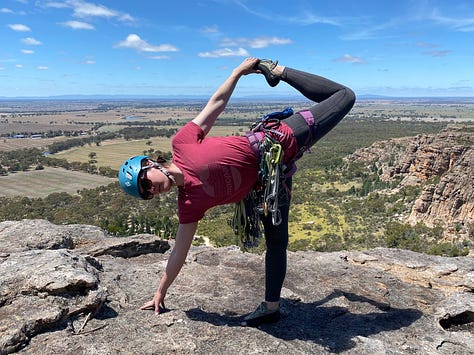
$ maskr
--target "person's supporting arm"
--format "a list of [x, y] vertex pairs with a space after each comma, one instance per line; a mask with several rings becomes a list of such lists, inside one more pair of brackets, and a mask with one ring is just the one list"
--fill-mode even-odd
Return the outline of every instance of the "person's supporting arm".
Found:
[[197, 228], [198, 222], [185, 224], [179, 224], [176, 236], [175, 245], [169, 257], [165, 271], [162, 277], [153, 299], [145, 304], [140, 308], [141, 310], [154, 309], [157, 314], [160, 312], [160, 306], [164, 307], [164, 300], [168, 289], [179, 273], [185, 261], [195, 233]]
[[235, 88], [238, 81], [242, 75], [246, 75], [252, 73], [257, 73], [258, 71], [252, 68], [257, 64], [259, 59], [255, 58], [247, 58], [237, 67], [233, 70], [231, 74], [212, 96], [209, 100], [204, 108], [192, 121], [199, 126], [200, 126], [206, 135], [210, 130], [214, 124], [217, 118], [225, 108]]

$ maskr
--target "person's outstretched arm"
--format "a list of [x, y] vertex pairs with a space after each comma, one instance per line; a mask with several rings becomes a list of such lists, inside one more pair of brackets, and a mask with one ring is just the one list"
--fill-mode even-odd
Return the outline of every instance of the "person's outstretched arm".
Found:
[[206, 135], [210, 130], [214, 124], [217, 118], [225, 108], [233, 92], [240, 77], [252, 73], [258, 73], [257, 69], [253, 69], [260, 59], [257, 58], [247, 58], [238, 66], [233, 70], [231, 74], [212, 96], [209, 100], [204, 108], [192, 121], [199, 126], [200, 126]]
[[160, 307], [165, 308], [164, 301], [168, 289], [179, 273], [186, 259], [187, 254], [191, 245], [193, 237], [197, 228], [198, 222], [194, 223], [184, 224], [180, 224], [176, 236], [175, 245], [168, 259], [167, 265], [158, 287], [152, 300], [144, 304], [140, 309], [142, 310], [153, 309], [157, 314], [160, 313]]

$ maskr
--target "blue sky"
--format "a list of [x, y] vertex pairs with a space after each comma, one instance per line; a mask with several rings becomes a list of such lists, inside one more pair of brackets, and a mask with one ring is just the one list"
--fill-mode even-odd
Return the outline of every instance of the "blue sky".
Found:
[[[277, 59], [281, 64], [325, 76], [349, 86], [359, 95], [369, 94], [399, 96], [474, 96], [474, 2], [470, 0], [400, 0], [396, 1], [364, 0], [315, 1], [307, 0], [225, 0], [123, 1], [101, 0], [94, 1], [72, 0], [0, 0], [0, 97], [104, 94], [111, 95], [210, 95], [234, 67], [248, 56]], [[261, 75], [251, 75], [240, 80], [235, 96], [291, 93], [285, 84], [270, 89]]]

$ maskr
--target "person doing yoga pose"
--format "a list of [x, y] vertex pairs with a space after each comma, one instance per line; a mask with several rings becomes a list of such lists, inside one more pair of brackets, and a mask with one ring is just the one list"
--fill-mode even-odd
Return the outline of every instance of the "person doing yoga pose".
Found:
[[[290, 169], [303, 153], [338, 124], [354, 105], [355, 97], [352, 89], [320, 76], [281, 65], [274, 61], [255, 58], [247, 58], [236, 67], [212, 96], [199, 114], [180, 129], [172, 139], [172, 162], [158, 161], [146, 156], [135, 156], [124, 162], [119, 171], [119, 183], [126, 192], [138, 198], [149, 199], [158, 194], [165, 193], [176, 187], [178, 191], [178, 226], [175, 243], [153, 299], [143, 305], [140, 309], [153, 309], [160, 314], [168, 290], [183, 266], [198, 225], [208, 209], [218, 205], [236, 203], [244, 199], [255, 187], [259, 179], [261, 143], [267, 138], [281, 146], [282, 170], [281, 183], [286, 187], [279, 192], [287, 197], [279, 199], [277, 222], [273, 213], [259, 215], [264, 228], [266, 249], [265, 260], [265, 293], [263, 301], [256, 310], [245, 317], [243, 325], [257, 326], [265, 322], [276, 322], [280, 317], [280, 295], [287, 268], [288, 222], [292, 176]], [[255, 129], [244, 136], [211, 137], [207, 135], [219, 116], [224, 110], [239, 80], [248, 74], [263, 74], [268, 83], [272, 87], [284, 82], [298, 91], [305, 97], [314, 102], [312, 106], [282, 119], [272, 120], [270, 128], [262, 124], [260, 129]]]

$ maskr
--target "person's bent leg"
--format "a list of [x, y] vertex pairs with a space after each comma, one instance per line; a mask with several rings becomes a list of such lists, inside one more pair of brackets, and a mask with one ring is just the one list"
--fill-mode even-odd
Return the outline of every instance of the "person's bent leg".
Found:
[[307, 98], [317, 103], [307, 110], [311, 113], [313, 123], [309, 123], [307, 118], [303, 117], [302, 113], [297, 113], [283, 121], [293, 129], [299, 148], [309, 148], [336, 126], [351, 109], [355, 102], [355, 95], [353, 91], [347, 87], [323, 77], [313, 74], [285, 67], [281, 75], [281, 79], [296, 89]]
[[288, 67], [284, 67], [281, 76], [281, 80], [285, 82], [297, 90], [308, 99], [317, 103], [324, 101], [339, 91], [344, 91], [347, 87], [324, 77], [314, 74], [298, 70]]

